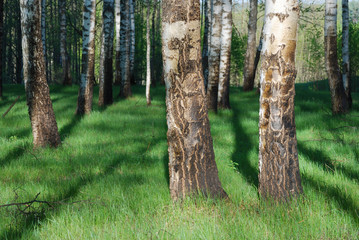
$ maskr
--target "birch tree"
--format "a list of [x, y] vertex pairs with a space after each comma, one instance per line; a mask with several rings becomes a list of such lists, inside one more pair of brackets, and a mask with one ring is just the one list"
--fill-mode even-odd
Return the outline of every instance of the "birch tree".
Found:
[[96, 0], [84, 0], [83, 23], [83, 32], [82, 63], [82, 70], [81, 75], [80, 86], [78, 96], [78, 100], [76, 113], [79, 115], [90, 114], [92, 110], [93, 88], [94, 79], [94, 75], [95, 41], [95, 26], [96, 4]]
[[72, 81], [71, 76], [69, 59], [67, 49], [67, 35], [66, 30], [67, 32], [66, 13], [66, 0], [59, 0], [60, 21], [60, 49], [61, 57], [62, 71], [63, 85], [72, 85]]
[[337, 0], [326, 0], [325, 5], [325, 24], [324, 28], [325, 44], [325, 59], [330, 89], [331, 94], [332, 108], [332, 114], [346, 113], [348, 110], [348, 102], [345, 94], [343, 82], [340, 72], [338, 61], [337, 52]]
[[245, 91], [249, 91], [253, 90], [254, 86], [255, 74], [256, 69], [255, 65], [256, 49], [256, 42], [257, 20], [257, 1], [259, 0], [250, 0], [250, 8], [248, 26], [248, 37], [246, 54], [245, 59], [245, 63], [243, 73], [243, 90]]
[[132, 95], [131, 89], [130, 74], [130, 1], [126, 0], [121, 0], [121, 18], [120, 41], [120, 58], [121, 78], [120, 97], [126, 98]]
[[147, 12], [146, 17], [147, 15], [146, 32], [146, 97], [147, 105], [151, 105], [150, 89], [151, 81], [151, 62], [150, 55], [151, 57], [151, 52], [150, 47], [151, 49], [150, 32], [150, 6], [151, 8], [150, 0], [147, 0]]
[[0, 101], [3, 95], [3, 88], [2, 71], [3, 68], [2, 63], [2, 59], [3, 37], [3, 21], [4, 5], [4, 1], [2, 0], [0, 0]]
[[226, 109], [230, 108], [229, 96], [230, 78], [230, 71], [231, 53], [232, 31], [232, 0], [223, 0], [222, 9], [222, 21], [221, 44], [220, 58], [219, 75], [218, 98], [218, 107], [222, 109]]
[[210, 22], [210, 18], [211, 14], [210, 13], [211, 9], [210, 5], [212, 1], [210, 0], [204, 0], [203, 2], [204, 8], [203, 6], [204, 22], [204, 30], [203, 39], [202, 58], [202, 64], [204, 76], [204, 79], [205, 89], [207, 93], [208, 79], [208, 59], [210, 40], [210, 27], [211, 29]]
[[343, 71], [342, 75], [345, 93], [347, 97], [348, 103], [348, 107], [351, 108], [352, 104], [351, 89], [350, 68], [349, 47], [349, 5], [348, 0], [342, 0], [342, 23], [343, 25], [342, 30], [343, 28], [342, 35], [342, 60], [343, 58], [342, 67]]
[[218, 95], [219, 73], [220, 63], [221, 43], [222, 21], [222, 0], [211, 0], [213, 3], [211, 7], [212, 16], [211, 17], [211, 31], [210, 40], [209, 61], [208, 59], [209, 65], [208, 83], [207, 92], [207, 96], [208, 108], [211, 110], [217, 111]]
[[168, 141], [170, 187], [171, 197], [175, 200], [200, 192], [215, 197], [227, 197], [218, 178], [218, 172], [215, 160], [205, 97], [201, 57], [200, 30], [200, 0], [189, 1], [185, 0], [163, 0], [163, 6], [162, 28], [163, 58], [164, 60], [163, 65], [166, 88], [167, 121], [168, 127], [167, 137]]
[[23, 70], [28, 109], [32, 128], [34, 148], [48, 146], [57, 147], [61, 142], [53, 109], [48, 86], [46, 81], [45, 66], [42, 42], [41, 29], [41, 0], [20, 0], [22, 37], [23, 61]]
[[[42, 0], [41, 5], [41, 34], [43, 49], [43, 53], [45, 61], [45, 70], [47, 65], [47, 59], [46, 42], [46, 0]], [[49, 80], [48, 75], [48, 71], [46, 70], [46, 78], [48, 82]]]
[[135, 0], [129, 0], [129, 4], [128, 2], [130, 8], [129, 11], [129, 16], [130, 24], [129, 29], [130, 33], [130, 50], [129, 54], [130, 74], [129, 72], [130, 78], [130, 83], [135, 84], [134, 72], [135, 56]]
[[120, 43], [121, 39], [120, 35], [121, 25], [121, 0], [115, 0], [115, 24], [116, 40], [116, 44], [115, 51], [116, 49], [115, 68], [115, 83], [116, 85], [120, 85], [121, 83], [121, 50]]
[[296, 75], [295, 62], [295, 53], [297, 37], [297, 27], [300, 9], [297, 0], [267, 0], [265, 8], [265, 25], [263, 31], [263, 41], [261, 73], [260, 81], [261, 85], [259, 121], [259, 193], [264, 198], [270, 198], [280, 201], [288, 199], [302, 193], [301, 179], [299, 169], [294, 110], [295, 80]]
[[103, 0], [103, 27], [102, 42], [103, 48], [102, 66], [100, 70], [103, 74], [101, 78], [99, 90], [99, 105], [102, 106], [112, 104], [113, 100], [112, 90], [113, 78], [113, 51], [114, 29], [114, 0]]

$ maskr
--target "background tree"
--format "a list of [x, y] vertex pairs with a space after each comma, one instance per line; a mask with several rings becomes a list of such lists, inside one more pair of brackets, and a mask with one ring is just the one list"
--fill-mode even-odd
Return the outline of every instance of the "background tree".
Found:
[[120, 97], [126, 98], [132, 95], [131, 89], [130, 62], [130, 36], [131, 38], [130, 31], [130, 23], [131, 25], [130, 16], [130, 1], [125, 0], [121, 0], [121, 19], [120, 42], [120, 52], [121, 58], [120, 56], [121, 62], [120, 60], [121, 68], [121, 80]]
[[163, 0], [162, 34], [164, 61], [164, 72], [167, 89], [166, 100], [167, 108], [169, 167], [171, 197], [175, 200], [193, 194], [200, 192], [206, 195], [221, 197], [226, 197], [226, 194], [222, 188], [218, 176], [218, 172], [215, 161], [212, 141], [205, 97], [201, 57], [200, 34], [200, 1], [172, 0]]
[[349, 1], [347, 0], [342, 0], [342, 23], [343, 27], [342, 34], [342, 60], [343, 58], [342, 67], [343, 71], [342, 75], [345, 93], [347, 98], [348, 103], [348, 107], [351, 108], [352, 106], [351, 87], [350, 70], [350, 66], [349, 45], [349, 24], [350, 26], [349, 17]]
[[253, 90], [254, 86], [255, 74], [256, 69], [255, 65], [256, 49], [256, 42], [257, 20], [257, 0], [250, 0], [250, 8], [248, 26], [248, 37], [246, 54], [245, 59], [245, 63], [243, 73], [243, 90], [245, 91], [249, 91]]
[[147, 65], [146, 80], [146, 97], [147, 105], [151, 105], [150, 89], [151, 81], [151, 61], [150, 57], [151, 55], [151, 50], [150, 31], [150, 13], [151, 1], [149, 0], [147, 0], [147, 12], [146, 17], [147, 15], [146, 34], [146, 41], [147, 45], [146, 58]]
[[210, 38], [209, 63], [209, 72], [208, 79], [207, 96], [208, 108], [211, 110], [217, 111], [218, 95], [219, 74], [221, 46], [222, 19], [222, 0], [210, 0], [213, 1], [212, 8], [212, 13]]
[[67, 50], [67, 32], [66, 11], [66, 0], [58, 0], [59, 1], [60, 17], [60, 42], [61, 62], [62, 68], [63, 84], [66, 85], [72, 85], [72, 82], [70, 70], [70, 63]]
[[113, 100], [112, 88], [113, 80], [113, 51], [114, 29], [114, 0], [104, 0], [103, 5], [103, 29], [102, 33], [103, 51], [103, 57], [101, 58], [102, 62], [102, 69], [99, 70], [103, 72], [103, 77], [99, 79], [101, 79], [99, 89], [99, 105], [102, 106], [112, 104]]
[[120, 35], [121, 29], [121, 0], [115, 0], [115, 24], [116, 40], [116, 44], [115, 51], [116, 49], [115, 66], [115, 83], [116, 85], [120, 85], [121, 83], [121, 50], [120, 43], [121, 39]]
[[211, 28], [210, 24], [210, 19], [212, 15], [211, 12], [211, 6], [212, 0], [204, 0], [202, 4], [204, 4], [203, 5], [204, 23], [203, 43], [202, 54], [202, 61], [204, 77], [204, 79], [205, 89], [207, 93], [208, 79], [208, 59], [210, 40], [210, 28]]
[[58, 146], [61, 142], [49, 92], [49, 88], [46, 81], [45, 66], [41, 34], [41, 0], [20, 0], [21, 12], [22, 43], [24, 70], [24, 78], [28, 109], [32, 127], [34, 147], [43, 147], [49, 145], [54, 147]]
[[218, 107], [224, 109], [230, 108], [229, 96], [230, 80], [230, 73], [231, 53], [232, 31], [232, 0], [223, 0], [223, 4], [222, 6], [223, 10], [222, 15], [222, 21], [221, 44], [220, 61], [219, 72], [219, 76], [218, 97]]
[[343, 82], [340, 72], [338, 61], [337, 50], [337, 0], [326, 0], [325, 5], [325, 24], [324, 28], [325, 44], [325, 50], [326, 66], [328, 77], [331, 95], [332, 107], [332, 113], [334, 114], [343, 113], [347, 113], [349, 105], [345, 94]]
[[134, 72], [135, 56], [135, 43], [136, 45], [135, 36], [135, 9], [136, 1], [134, 0], [129, 0], [129, 18], [130, 24], [129, 29], [130, 33], [130, 45], [129, 54], [130, 74], [129, 72], [130, 77], [130, 81], [132, 84], [136, 84], [135, 76]]
[[4, 9], [3, 6], [4, 4], [3, 0], [0, 0], [0, 98], [2, 98], [3, 94], [3, 89], [2, 72], [2, 62], [3, 62], [2, 58], [2, 54], [3, 44], [2, 46], [3, 40], [3, 13]]
[[92, 109], [93, 89], [94, 80], [95, 48], [95, 24], [96, 4], [96, 0], [84, 0], [83, 23], [83, 37], [82, 60], [82, 69], [78, 99], [77, 108], [76, 113], [80, 115], [87, 114], [91, 113]]
[[295, 64], [295, 55], [297, 35], [297, 25], [299, 17], [299, 6], [297, 0], [278, 0], [274, 1], [266, 1], [265, 20], [265, 25], [263, 31], [263, 41], [261, 75], [261, 83], [259, 131], [259, 192], [261, 196], [265, 198], [269, 197], [275, 200], [285, 200], [302, 193], [301, 179], [299, 169], [294, 111], [295, 79], [296, 75]]

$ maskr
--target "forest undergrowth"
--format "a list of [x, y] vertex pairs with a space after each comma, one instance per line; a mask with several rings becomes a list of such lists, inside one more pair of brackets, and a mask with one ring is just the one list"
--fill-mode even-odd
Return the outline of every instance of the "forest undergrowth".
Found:
[[[301, 84], [296, 87], [297, 91], [295, 108], [299, 158], [304, 194], [300, 199], [281, 204], [268, 203], [260, 200], [257, 193], [258, 181], [258, 122], [259, 96], [254, 92], [244, 93], [238, 88], [231, 88], [231, 110], [223, 110], [216, 114], [210, 113], [211, 129], [219, 175], [223, 186], [229, 196], [230, 200], [213, 200], [200, 197], [173, 203], [170, 197], [168, 182], [165, 94], [163, 86], [152, 89], [152, 107], [146, 107], [145, 87], [133, 87], [134, 96], [126, 100], [117, 98], [114, 104], [106, 108], [98, 108], [97, 103], [98, 95], [94, 95], [94, 109], [93, 114], [79, 118], [75, 114], [78, 87], [51, 86], [51, 96], [62, 141], [62, 145], [57, 149], [50, 148], [33, 150], [31, 131], [23, 86], [4, 85], [4, 99], [0, 103], [0, 114], [4, 113], [16, 98], [21, 97], [12, 109], [0, 122], [0, 204], [25, 203], [0, 208], [0, 239], [202, 239], [359, 239], [359, 93], [353, 93], [353, 109], [349, 115], [331, 116], [329, 91], [316, 91], [312, 84]], [[119, 89], [115, 88], [113, 93], [118, 93]]]

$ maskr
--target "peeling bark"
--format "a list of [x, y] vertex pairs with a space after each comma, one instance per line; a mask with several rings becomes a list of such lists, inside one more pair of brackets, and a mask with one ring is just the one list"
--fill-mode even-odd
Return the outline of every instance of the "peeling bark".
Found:
[[243, 90], [245, 91], [249, 91], [253, 90], [254, 86], [255, 74], [256, 68], [255, 64], [256, 50], [256, 42], [257, 20], [257, 0], [250, 0], [250, 12], [248, 24], [248, 35], [247, 48], [246, 52], [243, 79]]
[[351, 108], [352, 106], [351, 88], [350, 69], [349, 45], [349, 5], [348, 0], [343, 0], [342, 3], [342, 22], [343, 26], [342, 37], [342, 56], [343, 60], [342, 65], [343, 71], [342, 75], [345, 93], [347, 98], [348, 103], [348, 107]]
[[70, 63], [68, 54], [67, 49], [67, 34], [66, 25], [67, 27], [66, 18], [66, 0], [59, 0], [60, 20], [60, 45], [61, 61], [63, 73], [62, 74], [63, 81], [63, 85], [72, 85], [72, 82], [70, 68]]
[[326, 0], [325, 13], [325, 24], [324, 28], [325, 44], [325, 59], [331, 95], [332, 105], [332, 113], [335, 114], [346, 113], [348, 110], [348, 102], [345, 94], [343, 82], [341, 76], [338, 62], [337, 51], [337, 0]]
[[82, 71], [81, 75], [80, 86], [78, 96], [78, 100], [76, 113], [79, 115], [90, 114], [92, 110], [93, 89], [94, 79], [94, 63], [95, 53], [95, 26], [96, 4], [95, 0], [84, 0], [83, 25], [83, 39], [82, 62]]
[[34, 148], [41, 147], [50, 146], [54, 147], [58, 146], [61, 142], [53, 109], [48, 86], [46, 81], [45, 66], [41, 33], [41, 0], [20, 0], [22, 37], [23, 61], [23, 70], [28, 109], [32, 128]]
[[232, 0], [223, 0], [222, 10], [223, 8], [222, 17], [222, 23], [221, 44], [220, 61], [219, 74], [218, 97], [218, 108], [225, 109], [229, 109], [230, 107], [229, 97], [230, 83], [231, 46], [232, 38]]
[[[299, 6], [297, 0], [275, 0], [266, 2], [265, 19], [265, 25], [263, 31], [263, 48], [262, 52], [260, 108], [259, 117], [259, 193], [264, 198], [271, 198], [278, 201], [287, 200], [302, 193], [301, 178], [300, 179], [294, 112], [295, 80], [296, 75], [295, 64], [295, 53], [297, 37], [297, 25], [299, 18]], [[287, 15], [283, 17], [283, 12]]]
[[100, 69], [103, 75], [100, 79], [99, 96], [99, 106], [103, 106], [107, 105], [112, 104], [113, 100], [112, 88], [113, 80], [113, 51], [114, 29], [114, 0], [104, 0], [103, 5], [103, 32], [102, 36], [103, 56], [101, 57], [102, 63], [102, 69]]
[[169, 163], [170, 187], [171, 196], [174, 201], [199, 192], [207, 196], [218, 197], [225, 197], [227, 196], [221, 186], [218, 176], [218, 172], [215, 160], [208, 116], [207, 106], [205, 103], [205, 91], [204, 87], [201, 57], [200, 34], [200, 0], [164, 0], [163, 4], [162, 31], [163, 61], [164, 74], [166, 85], [166, 97], [168, 130], [167, 135], [168, 141]]
[[207, 93], [207, 101], [209, 110], [217, 111], [218, 97], [219, 72], [220, 63], [221, 43], [222, 21], [222, 0], [213, 0], [212, 10], [211, 28], [209, 58], [208, 62], [209, 66], [208, 82]]

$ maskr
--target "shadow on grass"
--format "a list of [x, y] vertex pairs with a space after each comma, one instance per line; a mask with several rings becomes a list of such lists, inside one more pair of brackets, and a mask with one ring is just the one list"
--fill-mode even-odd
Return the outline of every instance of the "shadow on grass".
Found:
[[70, 122], [66, 125], [61, 128], [60, 133], [61, 139], [64, 140], [67, 136], [71, 134], [71, 132], [76, 125], [80, 122], [83, 117], [78, 115], [73, 115], [73, 116]]
[[235, 144], [234, 148], [235, 150], [232, 156], [232, 161], [237, 163], [237, 169], [244, 177], [248, 183], [256, 188], [258, 187], [258, 170], [252, 166], [249, 157], [249, 153], [253, 147], [253, 143], [251, 142], [250, 138], [246, 133], [243, 128], [240, 121], [240, 114], [244, 114], [244, 112], [242, 113], [240, 111], [236, 104], [231, 104], [233, 113], [232, 123], [235, 135]]
[[4, 158], [0, 160], [0, 166], [1, 168], [15, 160], [19, 159], [26, 151], [25, 147], [17, 146], [11, 150], [10, 151]]

